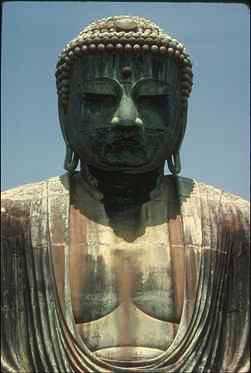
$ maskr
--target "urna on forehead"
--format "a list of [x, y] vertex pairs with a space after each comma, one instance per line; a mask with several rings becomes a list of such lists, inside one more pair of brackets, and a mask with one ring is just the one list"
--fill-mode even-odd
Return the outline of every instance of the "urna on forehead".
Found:
[[[70, 79], [72, 75], [73, 67], [80, 64], [76, 62], [81, 60], [81, 65], [85, 67], [86, 74], [109, 76], [123, 72], [123, 67], [134, 65], [132, 74], [141, 76], [145, 75], [150, 77], [161, 78], [172, 75], [174, 80], [178, 78], [180, 82], [181, 94], [182, 98], [185, 104], [191, 92], [192, 86], [192, 64], [190, 58], [183, 45], [171, 36], [165, 33], [155, 24], [151, 21], [141, 17], [120, 16], [102, 19], [92, 23], [81, 31], [79, 35], [68, 44], [62, 52], [57, 63], [56, 76], [59, 99], [63, 104], [67, 104], [69, 95]], [[169, 73], [171, 68], [172, 73]]]

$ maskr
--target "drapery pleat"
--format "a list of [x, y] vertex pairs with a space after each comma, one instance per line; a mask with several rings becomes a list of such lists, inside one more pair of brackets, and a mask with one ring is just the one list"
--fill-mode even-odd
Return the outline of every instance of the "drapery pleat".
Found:
[[[181, 218], [185, 260], [184, 295], [183, 311], [178, 331], [174, 341], [164, 353], [152, 359], [138, 361], [134, 367], [126, 367], [119, 361], [112, 364], [92, 353], [77, 333], [72, 312], [69, 278], [69, 206], [70, 184], [68, 175], [38, 184], [34, 199], [34, 193], [18, 198], [7, 193], [4, 201], [5, 211], [2, 216], [1, 283], [2, 298], [1, 321], [2, 370], [7, 373], [18, 372], [103, 372], [107, 371], [120, 372], [152, 371], [165, 372], [247, 372], [249, 368], [249, 230], [248, 222], [249, 214], [248, 204], [241, 199], [190, 179], [169, 177], [165, 178], [166, 187], [162, 190], [172, 198], [171, 189], [177, 198]], [[60, 286], [56, 287], [57, 276], [61, 276]], [[59, 274], [54, 267], [63, 268], [63, 273]]]

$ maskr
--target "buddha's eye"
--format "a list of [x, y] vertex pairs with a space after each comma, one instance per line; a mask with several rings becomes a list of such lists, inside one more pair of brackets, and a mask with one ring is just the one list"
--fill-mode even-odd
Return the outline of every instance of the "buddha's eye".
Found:
[[139, 106], [147, 109], [147, 107], [152, 106], [161, 105], [167, 105], [168, 101], [168, 95], [164, 95], [164, 94], [162, 95], [141, 95], [137, 97], [136, 101]]
[[83, 99], [85, 103], [93, 105], [97, 104], [98, 105], [102, 104], [105, 105], [112, 105], [116, 104], [116, 97], [113, 95], [102, 94], [94, 93], [86, 93], [83, 95]]

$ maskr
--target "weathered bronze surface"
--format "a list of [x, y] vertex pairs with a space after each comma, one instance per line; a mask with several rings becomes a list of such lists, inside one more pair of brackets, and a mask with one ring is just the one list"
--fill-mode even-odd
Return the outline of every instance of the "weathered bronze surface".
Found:
[[[182, 44], [162, 31], [152, 22], [139, 17], [122, 17], [106, 18], [91, 24], [63, 50], [58, 62], [56, 75], [59, 100], [59, 118], [66, 145], [65, 169], [69, 172], [62, 176], [3, 192], [2, 208], [1, 293], [2, 297], [1, 322], [2, 372], [146, 372], [248, 372], [249, 366], [249, 204], [241, 198], [193, 180], [177, 176], [181, 169], [179, 153], [186, 126], [187, 102], [191, 90], [193, 77], [191, 60]], [[173, 175], [163, 176], [165, 159]], [[75, 171], [80, 161], [80, 172]]]

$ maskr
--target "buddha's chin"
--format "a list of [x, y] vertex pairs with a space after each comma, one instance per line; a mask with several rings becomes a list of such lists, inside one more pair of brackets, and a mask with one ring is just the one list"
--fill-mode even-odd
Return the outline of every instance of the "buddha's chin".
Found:
[[101, 167], [103, 170], [116, 171], [132, 171], [138, 172], [142, 169], [143, 171], [146, 167], [147, 169], [148, 162], [139, 161], [134, 163], [122, 161], [116, 160], [118, 161], [112, 161], [107, 160], [106, 162], [102, 163]]

